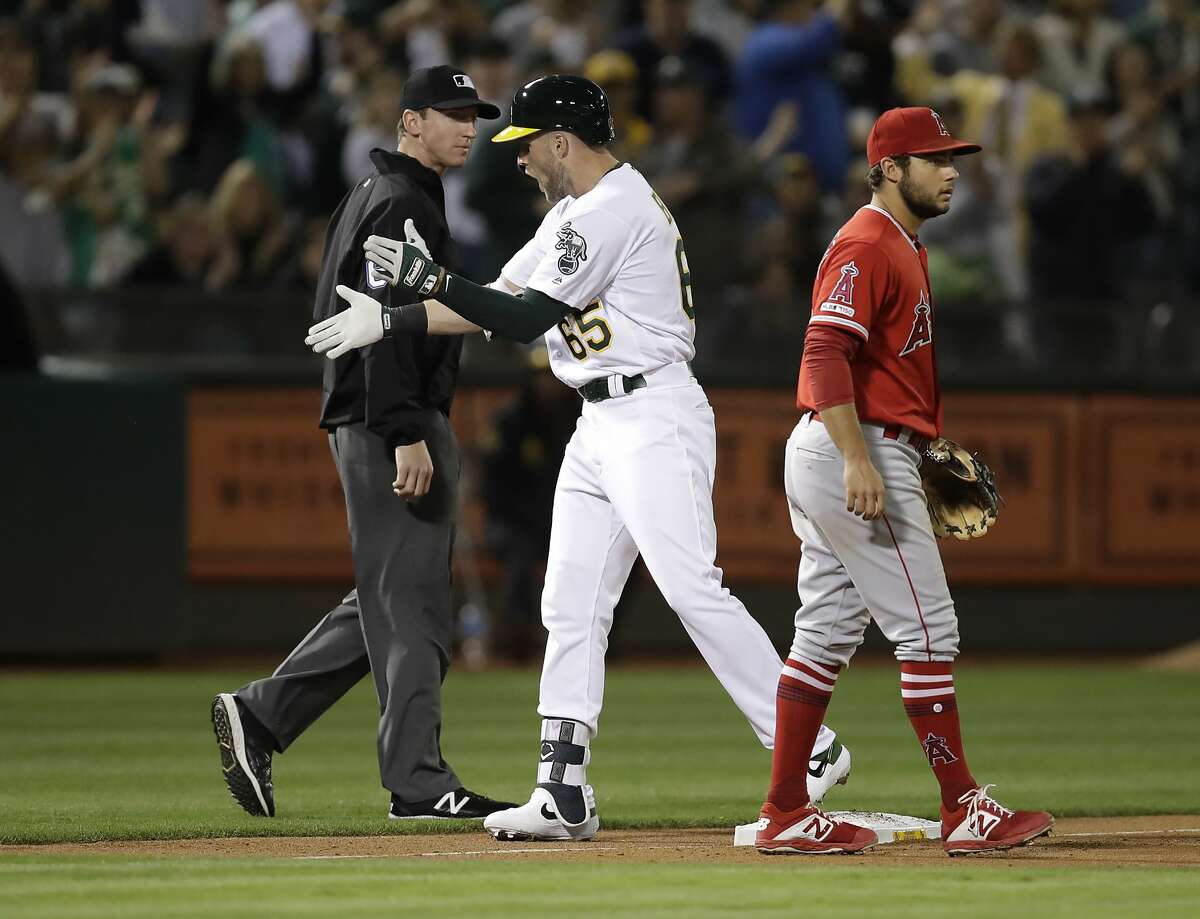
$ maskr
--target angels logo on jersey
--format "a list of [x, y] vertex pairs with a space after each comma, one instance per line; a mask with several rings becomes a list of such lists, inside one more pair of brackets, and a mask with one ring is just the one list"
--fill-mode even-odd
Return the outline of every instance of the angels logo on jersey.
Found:
[[829, 295], [822, 303], [819, 309], [823, 312], [837, 313], [852, 318], [856, 313], [853, 307], [854, 287], [854, 280], [861, 272], [852, 260], [840, 269], [840, 278]]
[[853, 305], [854, 287], [854, 279], [861, 273], [852, 260], [840, 269], [841, 276], [830, 294], [826, 299], [826, 302], [839, 302], [849, 305]]
[[926, 292], [922, 289], [918, 303], [914, 307], [915, 316], [912, 328], [906, 344], [898, 355], [905, 356], [921, 347], [932, 343], [932, 323], [930, 306]]
[[559, 257], [557, 264], [558, 270], [564, 275], [572, 274], [577, 270], [581, 262], [587, 260], [587, 240], [571, 227], [571, 222], [567, 221], [558, 229], [557, 234], [558, 241], [555, 246], [555, 250], [563, 250], [564, 254]]

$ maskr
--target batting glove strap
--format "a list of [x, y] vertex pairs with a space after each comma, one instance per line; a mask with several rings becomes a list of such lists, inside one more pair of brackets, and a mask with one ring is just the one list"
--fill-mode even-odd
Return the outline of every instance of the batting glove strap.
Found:
[[402, 247], [402, 259], [396, 284], [412, 291], [421, 298], [431, 297], [437, 294], [444, 285], [446, 271], [415, 245], [404, 243]]

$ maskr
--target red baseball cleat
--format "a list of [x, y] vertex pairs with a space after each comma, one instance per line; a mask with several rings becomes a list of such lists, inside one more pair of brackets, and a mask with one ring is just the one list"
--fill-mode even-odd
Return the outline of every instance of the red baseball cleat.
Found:
[[834, 821], [815, 806], [807, 806], [783, 813], [770, 803], [764, 803], [754, 844], [759, 852], [766, 854], [850, 854], [864, 851], [877, 844], [878, 838], [874, 831], [850, 823]]
[[944, 849], [949, 856], [1003, 850], [1023, 845], [1050, 832], [1054, 824], [1054, 818], [1048, 812], [1016, 811], [1005, 808], [987, 794], [992, 785], [986, 785], [968, 792], [958, 799], [961, 808], [951, 812], [942, 807], [942, 836]]

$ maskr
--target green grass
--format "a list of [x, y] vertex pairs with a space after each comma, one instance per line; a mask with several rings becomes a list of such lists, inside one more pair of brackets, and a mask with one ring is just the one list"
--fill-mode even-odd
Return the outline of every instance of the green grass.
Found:
[[[388, 824], [375, 761], [375, 699], [368, 683], [362, 683], [275, 763], [278, 818], [264, 821], [241, 814], [223, 787], [208, 718], [208, 702], [215, 691], [234, 688], [256, 673], [12, 673], [0, 676], [0, 738], [5, 780], [0, 789], [0, 843], [248, 835], [306, 835], [422, 832], [425, 827]], [[998, 783], [997, 794], [1008, 806], [1047, 808], [1061, 816], [1200, 812], [1194, 763], [1200, 762], [1200, 708], [1195, 675], [1150, 673], [1120, 666], [964, 667], [957, 680], [970, 761], [979, 780]], [[608, 827], [727, 826], [754, 818], [768, 782], [770, 759], [710, 674], [702, 669], [613, 668], [589, 777], [596, 786], [602, 818]], [[829, 717], [856, 758], [851, 784], [826, 799], [830, 809], [878, 809], [934, 816], [935, 787], [899, 702], [894, 667], [852, 667], [840, 682]], [[537, 673], [509, 671], [476, 674], [455, 670], [446, 685], [444, 751], [468, 787], [513, 800], [525, 800], [534, 777]]]
[[[1194, 916], [1200, 881], [1196, 870], [1147, 868], [1063, 869], [1026, 862], [879, 865], [845, 860], [765, 860], [752, 864], [623, 864], [614, 859], [567, 864], [546, 859], [442, 861], [419, 859], [312, 861], [0, 853], [0, 916], [11, 917], [363, 916], [404, 915], [495, 917], [542, 915], [690, 917], [822, 913], [841, 917], [916, 914], [923, 916]], [[428, 831], [426, 827], [388, 824], [375, 764], [375, 702], [368, 683], [360, 685], [275, 764], [280, 815], [274, 820], [249, 819], [229, 799], [220, 777], [207, 714], [212, 693], [242, 684], [253, 673], [32, 673], [0, 675], [0, 739], [6, 781], [0, 789], [0, 841], [12, 843], [233, 835], [372, 834]], [[1200, 760], [1200, 714], [1195, 677], [1104, 667], [963, 668], [958, 685], [973, 768], [1011, 805], [1048, 807], [1060, 815], [1200, 812], [1192, 764]], [[607, 706], [591, 769], [606, 826], [728, 825], [753, 818], [768, 780], [769, 758], [707, 671], [617, 668], [610, 675]], [[840, 682], [830, 717], [856, 755], [853, 782], [828, 800], [832, 808], [885, 809], [932, 815], [935, 787], [899, 704], [894, 667], [855, 667]], [[453, 673], [446, 690], [444, 750], [468, 786], [518, 800], [529, 791], [536, 747], [535, 672]]]
[[794, 859], [750, 865], [557, 864], [546, 862], [413, 863], [379, 860], [342, 862], [181, 860], [148, 860], [125, 857], [34, 857], [0, 861], [0, 914], [11, 919], [66, 917], [330, 916], [375, 919], [383, 915], [503, 917], [558, 916], [610, 917], [621, 916], [692, 917], [823, 915], [840, 917], [913, 915], [928, 919], [957, 916], [1118, 917], [1142, 915], [1195, 916], [1198, 872], [1151, 869], [1057, 869], [958, 864], [943, 868], [884, 867]]

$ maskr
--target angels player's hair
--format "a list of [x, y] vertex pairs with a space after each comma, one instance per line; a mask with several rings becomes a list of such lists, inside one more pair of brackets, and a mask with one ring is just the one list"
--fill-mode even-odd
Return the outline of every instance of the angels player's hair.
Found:
[[[866, 177], [869, 187], [872, 192], [877, 191], [882, 185], [884, 180], [884, 176], [881, 164], [877, 164], [871, 167]], [[896, 154], [898, 155], [886, 157], [893, 160], [900, 167], [902, 171], [907, 171], [910, 160], [910, 156], [906, 154]]]

